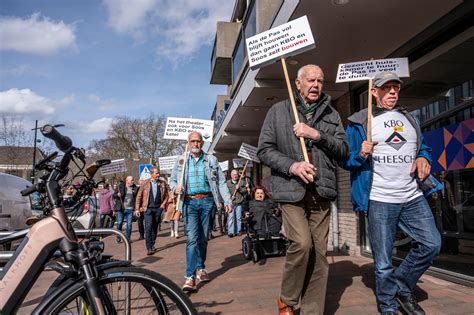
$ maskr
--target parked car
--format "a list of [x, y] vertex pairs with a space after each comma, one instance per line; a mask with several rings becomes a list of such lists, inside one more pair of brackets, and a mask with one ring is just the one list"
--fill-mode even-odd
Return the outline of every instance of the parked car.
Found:
[[40, 215], [42, 211], [33, 211], [31, 207], [30, 200], [28, 197], [23, 197], [20, 192], [32, 183], [20, 177], [4, 173], [0, 173], [0, 231], [12, 231], [27, 228], [29, 226], [25, 223], [25, 219], [33, 215]]

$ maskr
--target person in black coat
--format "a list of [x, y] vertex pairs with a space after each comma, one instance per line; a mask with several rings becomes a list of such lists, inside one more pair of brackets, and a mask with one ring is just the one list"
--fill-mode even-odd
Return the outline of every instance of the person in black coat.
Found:
[[249, 211], [245, 213], [244, 217], [248, 220], [251, 230], [255, 231], [258, 235], [265, 236], [269, 234], [271, 236], [278, 236], [281, 228], [281, 220], [276, 217], [279, 216], [279, 210], [276, 204], [269, 195], [265, 187], [258, 185], [253, 190], [252, 199], [249, 203]]

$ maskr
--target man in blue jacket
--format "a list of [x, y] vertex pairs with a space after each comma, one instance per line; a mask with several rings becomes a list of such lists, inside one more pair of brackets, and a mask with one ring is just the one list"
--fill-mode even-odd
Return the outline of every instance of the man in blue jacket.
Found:
[[[343, 167], [351, 171], [352, 201], [355, 211], [368, 212], [368, 233], [374, 259], [376, 280], [376, 296], [381, 314], [396, 314], [399, 305], [409, 314], [425, 314], [414, 298], [413, 291], [418, 280], [432, 263], [440, 248], [440, 237], [430, 208], [418, 184], [430, 176], [431, 150], [424, 142], [420, 128], [413, 116], [397, 104], [402, 81], [397, 74], [390, 72], [383, 72], [376, 75], [373, 80], [372, 94], [377, 103], [372, 116], [372, 142], [367, 141], [366, 133], [367, 127], [367, 108], [349, 117], [349, 124], [346, 131], [349, 143], [350, 153], [349, 158]], [[394, 272], [392, 265], [392, 253], [397, 225], [413, 239], [410, 252]]]
[[[186, 244], [186, 280], [182, 288], [185, 291], [197, 291], [196, 280], [207, 283], [210, 279], [205, 267], [208, 239], [210, 231], [209, 226], [211, 221], [210, 217], [215, 203], [220, 205], [221, 199], [228, 213], [232, 212], [232, 203], [230, 193], [227, 187], [225, 178], [222, 172], [217, 159], [213, 155], [207, 154], [202, 151], [203, 142], [202, 135], [198, 132], [191, 132], [188, 136], [188, 144], [191, 154], [187, 157], [180, 157], [176, 162], [169, 180], [170, 188], [175, 194], [181, 194], [183, 198], [177, 210], [183, 213], [184, 225], [187, 237]], [[184, 176], [183, 183], [179, 183], [178, 180], [184, 166]]]

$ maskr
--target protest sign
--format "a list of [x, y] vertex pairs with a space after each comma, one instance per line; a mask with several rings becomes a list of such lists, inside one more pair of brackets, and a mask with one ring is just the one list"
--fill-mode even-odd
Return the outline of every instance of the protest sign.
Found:
[[386, 71], [390, 71], [396, 73], [400, 77], [409, 77], [408, 58], [392, 58], [390, 59], [385, 59], [361, 61], [343, 64], [339, 64], [336, 80], [336, 83], [345, 82], [364, 80], [370, 80], [378, 73]]
[[186, 140], [190, 132], [195, 131], [199, 132], [203, 135], [203, 140], [208, 142], [212, 142], [214, 124], [214, 120], [207, 120], [186, 118], [182, 118], [168, 117], [163, 138], [165, 139]]
[[[233, 167], [236, 168], [243, 168], [248, 160], [243, 158], [236, 158], [238, 159], [233, 159]], [[249, 162], [247, 165], [247, 168], [252, 168], [253, 166], [253, 162]]]
[[158, 161], [159, 165], [160, 171], [166, 173], [170, 173], [172, 170], [177, 159], [178, 159], [179, 155], [174, 155], [176, 156], [159, 157]]
[[119, 159], [115, 160], [112, 160], [110, 164], [103, 166], [100, 168], [102, 176], [104, 176], [122, 172], [126, 172], [127, 170], [125, 163], [125, 159]]
[[238, 156], [246, 159], [254, 161], [258, 163], [260, 163], [260, 161], [257, 156], [257, 148], [248, 144], [244, 143], [242, 143], [240, 149], [238, 153]]
[[222, 171], [223, 171], [223, 172], [228, 170], [229, 162], [227, 159], [226, 161], [220, 162], [219, 163], [220, 166]]
[[246, 39], [247, 54], [249, 61], [249, 65], [252, 70], [256, 69], [274, 62], [284, 57], [293, 56], [308, 50], [314, 48], [315, 43], [307, 17], [304, 16], [266, 31]]

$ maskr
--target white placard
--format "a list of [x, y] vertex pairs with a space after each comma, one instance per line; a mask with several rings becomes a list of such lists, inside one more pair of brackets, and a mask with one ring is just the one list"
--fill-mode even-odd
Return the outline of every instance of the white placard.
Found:
[[125, 159], [118, 159], [116, 160], [112, 160], [110, 164], [103, 166], [100, 168], [102, 176], [123, 172], [126, 172], [127, 170], [125, 163]]
[[311, 49], [315, 47], [315, 43], [307, 17], [304, 16], [246, 39], [247, 52], [250, 68], [254, 70], [263, 66], [271, 63], [283, 57], [293, 56]]
[[207, 120], [187, 118], [182, 118], [168, 117], [164, 134], [163, 138], [165, 139], [186, 140], [190, 132], [197, 131], [201, 133], [204, 141], [212, 142], [214, 124], [214, 120]]
[[227, 159], [226, 161], [220, 162], [219, 163], [220, 166], [222, 171], [223, 171], [223, 172], [228, 170], [229, 162]]
[[385, 59], [362, 61], [343, 64], [339, 64], [336, 80], [336, 83], [342, 82], [346, 82], [372, 79], [376, 74], [385, 71], [395, 72], [400, 77], [410, 77], [409, 73], [408, 58], [392, 58], [390, 59]]
[[173, 168], [175, 163], [179, 156], [180, 155], [176, 155], [174, 156], [160, 157], [158, 158], [159, 168], [161, 172], [166, 171], [171, 171]]
[[257, 147], [255, 147], [245, 143], [242, 143], [238, 153], [238, 156], [246, 159], [254, 161], [258, 163], [260, 163], [260, 161], [257, 156]]
[[[248, 160], [243, 158], [236, 158], [238, 159], [233, 159], [233, 165], [234, 169], [237, 168], [243, 168]], [[253, 162], [251, 161], [250, 160], [247, 164], [247, 168], [252, 168], [253, 166]]]

